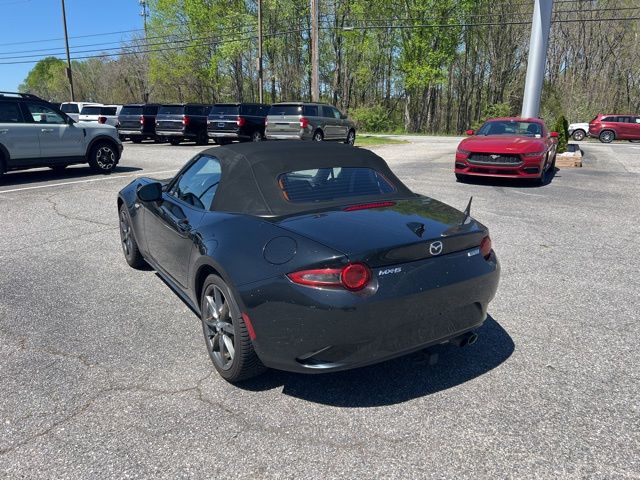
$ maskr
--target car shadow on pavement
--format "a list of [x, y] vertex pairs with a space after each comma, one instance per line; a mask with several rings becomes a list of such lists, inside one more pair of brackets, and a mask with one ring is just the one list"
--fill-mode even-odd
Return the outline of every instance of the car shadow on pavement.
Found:
[[[379, 364], [342, 372], [308, 375], [272, 370], [257, 378], [238, 384], [240, 388], [252, 391], [268, 390], [282, 386], [282, 394], [317, 403], [348, 408], [371, 407], [401, 403], [454, 387], [478, 377], [497, 367], [510, 357], [515, 348], [512, 337], [489, 315], [482, 327], [477, 330], [478, 339], [475, 344], [462, 348], [449, 345], [441, 345]], [[433, 354], [437, 354], [438, 362], [432, 366]]]
[[[97, 177], [104, 176], [104, 174], [93, 172], [90, 167], [82, 165], [83, 166], [69, 167], [61, 171], [55, 171], [47, 168], [12, 172], [9, 172], [0, 179], [0, 186], [17, 186], [57, 180], [64, 181], [69, 181], [87, 177]], [[115, 175], [125, 173], [133, 172], [142, 170], [142, 168], [125, 166], [118, 166], [111, 172]]]

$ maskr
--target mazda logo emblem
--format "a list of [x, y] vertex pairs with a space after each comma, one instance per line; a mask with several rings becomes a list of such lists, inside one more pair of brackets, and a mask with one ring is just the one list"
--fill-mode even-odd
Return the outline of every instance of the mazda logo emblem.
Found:
[[438, 255], [442, 253], [443, 247], [443, 245], [441, 241], [437, 241], [432, 243], [429, 245], [429, 250], [430, 254], [434, 256]]

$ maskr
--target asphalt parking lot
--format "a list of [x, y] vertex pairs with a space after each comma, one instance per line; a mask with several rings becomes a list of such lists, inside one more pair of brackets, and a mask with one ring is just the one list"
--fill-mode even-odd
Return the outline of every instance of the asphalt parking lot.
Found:
[[494, 245], [502, 264], [501, 284], [477, 343], [467, 348], [441, 347], [436, 366], [420, 353], [363, 369], [321, 376], [307, 376], [273, 371], [239, 388], [219, 379], [206, 353], [199, 321], [153, 272], [133, 271], [124, 261], [119, 242], [116, 192], [138, 174], [167, 178], [202, 147], [127, 143], [120, 167], [110, 176], [91, 175], [87, 166], [77, 166], [59, 174], [46, 169], [8, 174], [0, 186], [0, 393], [1, 397], [0, 476], [7, 478], [455, 478], [640, 478], [640, 273], [637, 239], [640, 233], [640, 144], [584, 144], [584, 168], [558, 170], [549, 185], [541, 187], [505, 182], [456, 183], [451, 169], [458, 138], [407, 137], [412, 143], [374, 148], [409, 187], [462, 209], [473, 194], [472, 214], [490, 228]]

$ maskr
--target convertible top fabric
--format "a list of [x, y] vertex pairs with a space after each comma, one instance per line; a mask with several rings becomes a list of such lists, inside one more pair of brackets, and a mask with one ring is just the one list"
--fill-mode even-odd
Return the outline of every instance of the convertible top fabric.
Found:
[[[384, 160], [370, 151], [342, 144], [294, 141], [269, 141], [237, 144], [207, 149], [201, 153], [219, 159], [222, 173], [212, 208], [217, 211], [266, 216], [277, 216], [288, 215], [351, 203], [360, 203], [372, 200], [412, 198], [416, 196], [392, 172]], [[384, 175], [398, 190], [391, 194], [357, 197], [337, 200], [308, 203], [293, 203], [286, 200], [278, 184], [279, 175], [293, 171], [333, 167], [368, 167]]]

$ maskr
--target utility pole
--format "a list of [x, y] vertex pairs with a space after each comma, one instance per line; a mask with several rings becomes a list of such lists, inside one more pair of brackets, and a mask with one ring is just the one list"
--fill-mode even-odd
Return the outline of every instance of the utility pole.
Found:
[[319, 49], [318, 42], [319, 36], [318, 31], [319, 25], [319, 15], [318, 0], [311, 0], [311, 70], [311, 99], [314, 103], [319, 101]]
[[141, 7], [140, 17], [141, 15], [143, 18], [144, 26], [145, 40], [146, 43], [147, 39], [147, 20], [148, 12], [147, 1], [145, 0], [139, 0], [139, 3]]
[[[262, 19], [262, 0], [258, 0], [257, 8], [258, 20], [258, 57], [257, 61], [258, 77], [259, 102], [264, 103], [263, 94], [264, 87], [263, 82], [263, 42]], [[276, 101], [273, 98], [272, 101]]]
[[66, 17], [65, 4], [65, 0], [61, 0], [62, 10], [62, 14], [64, 30], [65, 42], [67, 62], [67, 77], [69, 81], [70, 89], [71, 101], [75, 101], [75, 98], [71, 65], [69, 46], [68, 37]]
[[546, 61], [550, 29], [553, 0], [535, 0], [531, 31], [530, 44], [525, 85], [521, 115], [524, 118], [539, 116], [541, 95], [545, 73]]
[[[148, 9], [147, 0], [138, 0], [141, 7], [140, 17], [141, 16], [143, 17], [144, 31], [144, 45], [145, 49], [148, 48], [148, 32], [147, 25]], [[149, 91], [148, 86], [147, 75], [145, 74], [143, 82], [144, 86], [143, 99], [146, 104], [149, 100]], [[146, 54], [144, 54], [144, 60], [146, 65], [147, 59]]]

